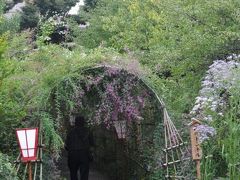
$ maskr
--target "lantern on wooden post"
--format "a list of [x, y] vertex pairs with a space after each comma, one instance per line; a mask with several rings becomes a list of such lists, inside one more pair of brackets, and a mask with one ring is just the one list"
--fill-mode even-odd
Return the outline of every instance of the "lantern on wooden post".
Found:
[[201, 179], [200, 162], [200, 161], [202, 157], [202, 151], [199, 143], [198, 132], [196, 131], [196, 127], [202, 123], [198, 120], [193, 118], [191, 123], [189, 124], [190, 128], [191, 145], [192, 151], [192, 159], [197, 162], [196, 163], [197, 179], [199, 180]]
[[38, 128], [26, 128], [22, 129], [16, 129], [16, 134], [20, 150], [21, 154], [21, 161], [25, 163], [28, 163], [29, 169], [28, 174], [29, 172], [29, 180], [32, 180], [32, 173], [31, 164], [32, 160], [34, 163], [37, 159], [38, 138]]
[[126, 125], [126, 121], [122, 120], [124, 121], [114, 121], [114, 124], [113, 124], [117, 133], [118, 137], [118, 139], [125, 139], [126, 137], [126, 127], [127, 129]]

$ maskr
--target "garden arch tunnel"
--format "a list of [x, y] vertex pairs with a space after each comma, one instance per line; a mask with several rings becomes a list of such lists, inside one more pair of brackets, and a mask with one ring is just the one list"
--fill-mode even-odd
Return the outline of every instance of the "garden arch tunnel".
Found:
[[[178, 132], [168, 114], [164, 103], [155, 92], [138, 74], [132, 73], [122, 68], [110, 66], [98, 66], [91, 68], [80, 69], [73, 74], [63, 79], [52, 91], [50, 100], [52, 104], [52, 108], [49, 111], [53, 116], [60, 128], [58, 130], [64, 140], [66, 134], [66, 130], [71, 126], [74, 115], [79, 114], [83, 115], [88, 118], [88, 123], [93, 129], [97, 149], [95, 153], [97, 154], [96, 163], [98, 167], [105, 167], [105, 171], [112, 169], [106, 173], [111, 174], [111, 179], [131, 179], [134, 175], [137, 179], [149, 177], [157, 173], [159, 177], [163, 175], [167, 177], [177, 176], [178, 167], [185, 151], [183, 142]], [[114, 165], [117, 168], [113, 170]]]

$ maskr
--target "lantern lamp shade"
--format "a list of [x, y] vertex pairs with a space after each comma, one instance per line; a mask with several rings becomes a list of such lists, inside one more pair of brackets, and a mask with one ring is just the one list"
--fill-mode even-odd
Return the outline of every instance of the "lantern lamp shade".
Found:
[[125, 139], [126, 137], [126, 130], [127, 132], [126, 127], [127, 129], [126, 125], [126, 121], [114, 121], [114, 124], [113, 124], [117, 133], [118, 139]]
[[17, 129], [16, 132], [17, 137], [22, 159], [23, 162], [27, 162], [37, 160], [37, 156], [38, 140], [38, 128], [25, 128], [23, 129]]

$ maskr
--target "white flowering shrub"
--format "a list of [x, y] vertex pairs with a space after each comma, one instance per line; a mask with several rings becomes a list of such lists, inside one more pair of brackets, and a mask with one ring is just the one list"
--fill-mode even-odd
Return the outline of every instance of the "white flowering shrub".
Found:
[[[204, 79], [202, 82], [202, 88], [199, 93], [199, 95], [196, 99], [195, 105], [190, 113], [192, 116], [207, 123], [213, 120], [212, 114], [216, 114], [219, 116], [223, 116], [226, 109], [228, 105], [229, 90], [234, 87], [240, 88], [239, 83], [240, 71], [240, 62], [239, 64], [240, 55], [233, 54], [224, 60], [217, 60], [210, 66]], [[200, 135], [200, 142], [202, 142], [210, 136], [215, 136], [216, 132], [214, 128], [207, 125], [198, 125], [197, 129]]]

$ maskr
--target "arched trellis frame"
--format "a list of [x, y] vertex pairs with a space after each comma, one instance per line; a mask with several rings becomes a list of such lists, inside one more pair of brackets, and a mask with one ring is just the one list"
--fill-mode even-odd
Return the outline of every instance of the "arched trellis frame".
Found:
[[162, 132], [160, 132], [164, 138], [164, 148], [160, 149], [156, 149], [156, 151], [160, 151], [163, 152], [164, 156], [162, 157], [160, 162], [158, 168], [161, 168], [165, 170], [165, 177], [170, 179], [173, 178], [177, 179], [178, 178], [182, 178], [182, 177], [178, 175], [179, 167], [179, 166], [184, 159], [184, 154], [186, 154], [187, 148], [186, 148], [182, 139], [171, 119], [167, 111], [165, 104], [152, 87], [149, 86], [144, 79], [142, 79], [139, 75], [128, 72], [128, 71], [118, 67], [110, 66], [105, 66], [107, 65], [103, 66], [99, 66], [81, 69], [79, 71], [80, 74], [84, 75], [97, 71], [103, 71], [107, 69], [112, 69], [112, 68], [121, 70], [122, 71], [129, 76], [135, 77], [142, 86], [150, 92], [153, 97], [157, 100], [159, 110], [163, 120], [160, 124]]

